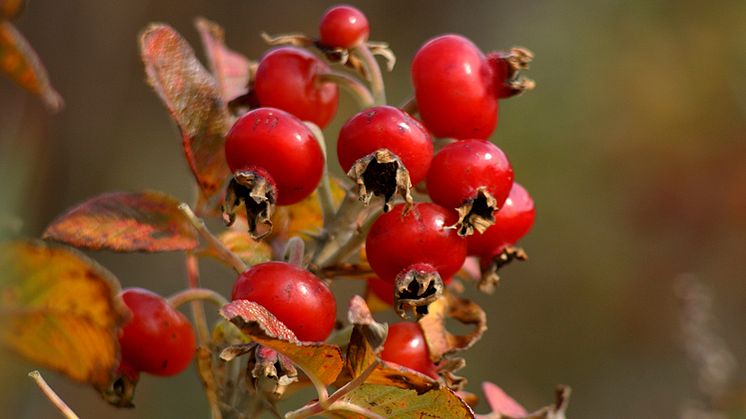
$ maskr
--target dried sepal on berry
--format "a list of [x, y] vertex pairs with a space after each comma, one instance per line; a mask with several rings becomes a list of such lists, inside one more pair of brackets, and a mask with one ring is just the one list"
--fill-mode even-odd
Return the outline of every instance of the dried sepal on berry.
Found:
[[[430, 305], [428, 314], [419, 320], [429, 348], [431, 359], [437, 363], [443, 356], [468, 349], [478, 341], [486, 330], [486, 315], [480, 306], [470, 300], [458, 296], [451, 292], [445, 292], [444, 295]], [[474, 327], [470, 333], [463, 335], [454, 335], [446, 329], [446, 319], [453, 319], [465, 325], [470, 325]]]
[[444, 286], [443, 281], [436, 269], [428, 264], [414, 264], [400, 273], [396, 278], [394, 286], [394, 308], [397, 314], [404, 319], [419, 319], [428, 314], [428, 306], [440, 298], [443, 294]]
[[507, 98], [521, 94], [526, 91], [534, 89], [536, 84], [533, 80], [524, 76], [521, 71], [529, 68], [529, 63], [533, 60], [534, 55], [530, 50], [520, 47], [514, 47], [506, 51], [497, 51], [489, 53], [487, 58], [495, 73], [497, 80], [498, 97], [503, 98]]
[[106, 388], [102, 388], [100, 392], [103, 399], [112, 406], [119, 408], [135, 408], [133, 401], [136, 387], [140, 377], [139, 372], [124, 364], [120, 364], [115, 376], [110, 385]]
[[357, 160], [346, 174], [356, 183], [359, 199], [367, 206], [374, 195], [382, 196], [384, 200], [384, 212], [388, 212], [393, 206], [391, 200], [396, 195], [402, 196], [408, 207], [414, 203], [411, 193], [412, 185], [408, 171], [399, 158], [386, 148], [380, 149]]
[[278, 400], [283, 396], [290, 385], [298, 380], [298, 371], [290, 360], [285, 356], [271, 349], [261, 345], [256, 345], [247, 363], [247, 378], [255, 390], [261, 393], [270, 400]]
[[235, 173], [227, 188], [222, 209], [224, 222], [228, 226], [232, 225], [235, 221], [237, 209], [243, 204], [246, 212], [249, 233], [253, 239], [259, 240], [268, 235], [272, 232], [272, 222], [271, 217], [274, 211], [277, 192], [275, 187], [269, 177], [262, 175], [262, 169], [256, 170], [241, 170]]
[[489, 258], [483, 257], [480, 262], [481, 266], [481, 277], [478, 284], [478, 289], [482, 292], [489, 294], [493, 293], [500, 280], [498, 273], [500, 269], [515, 260], [524, 261], [528, 260], [528, 255], [521, 247], [505, 246], [493, 256]]
[[481, 234], [488, 228], [493, 225], [495, 220], [494, 213], [499, 210], [498, 203], [496, 199], [487, 191], [485, 187], [478, 188], [476, 198], [467, 201], [460, 206], [456, 208], [459, 218], [456, 224], [450, 227], [458, 229], [459, 236], [465, 237], [476, 233]]

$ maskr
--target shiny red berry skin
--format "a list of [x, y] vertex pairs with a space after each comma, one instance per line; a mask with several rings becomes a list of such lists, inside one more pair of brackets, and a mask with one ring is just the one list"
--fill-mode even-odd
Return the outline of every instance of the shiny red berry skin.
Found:
[[307, 126], [296, 117], [282, 110], [271, 108], [258, 108], [243, 115], [235, 123], [226, 136], [225, 151], [228, 166], [232, 172], [260, 168], [269, 174], [277, 189], [276, 204], [281, 205], [288, 205], [298, 202], [312, 193], [320, 181], [325, 163], [322, 151], [317, 141]]
[[427, 178], [427, 188], [432, 201], [447, 208], [457, 208], [469, 200], [476, 198], [478, 188], [483, 187], [495, 198], [498, 207], [502, 206], [508, 195], [513, 184], [514, 176], [512, 167], [503, 151], [492, 143], [482, 140], [464, 140], [449, 144], [439, 151], [433, 159]]
[[121, 351], [122, 364], [130, 374], [134, 371], [139, 371], [161, 376], [169, 376], [177, 374], [186, 369], [193, 359], [196, 349], [195, 335], [188, 319], [180, 312], [174, 309], [160, 296], [148, 290], [136, 288], [122, 290], [121, 298], [130, 311], [132, 316], [123, 327], [119, 340]]
[[400, 159], [408, 171], [412, 184], [415, 185], [425, 178], [433, 156], [433, 147], [431, 139], [426, 129], [415, 119], [405, 112], [397, 108], [389, 106], [377, 106], [365, 110], [355, 115], [346, 122], [340, 131], [337, 146], [337, 152], [340, 164], [345, 172], [349, 171], [355, 161], [379, 149], [384, 148], [388, 149]]
[[335, 48], [352, 48], [366, 41], [369, 35], [369, 25], [366, 16], [357, 8], [347, 5], [337, 5], [328, 9], [322, 17], [319, 25], [320, 41], [324, 46]]
[[374, 223], [366, 239], [366, 251], [368, 262], [375, 273], [382, 279], [392, 283], [400, 272], [414, 264], [421, 263], [432, 265], [438, 272], [445, 283], [461, 268], [466, 256], [466, 240], [458, 236], [456, 229], [445, 229], [457, 221], [456, 212], [432, 203], [416, 203], [406, 215], [402, 215], [405, 205], [400, 203], [390, 211], [381, 215]]
[[232, 293], [232, 300], [244, 299], [255, 302], [263, 306], [288, 327], [301, 341], [323, 341], [329, 336], [334, 327], [336, 319], [336, 301], [328, 287], [317, 277], [308, 271], [288, 263], [275, 261], [258, 264], [241, 274], [235, 283]]
[[474, 234], [467, 237], [468, 251], [470, 255], [490, 257], [505, 245], [513, 245], [527, 233], [533, 225], [535, 218], [534, 202], [526, 190], [518, 183], [514, 182], [510, 193], [503, 206], [495, 215], [495, 224], [480, 234]]
[[401, 365], [429, 376], [433, 378], [437, 378], [435, 373], [436, 367], [430, 359], [429, 351], [422, 331], [420, 325], [414, 322], [403, 322], [389, 325], [388, 334], [382, 351], [380, 355], [383, 360]]
[[257, 69], [253, 89], [259, 103], [262, 107], [272, 107], [284, 110], [305, 121], [310, 121], [322, 128], [326, 127], [336, 113], [338, 105], [338, 88], [336, 84], [329, 82], [320, 82], [319, 75], [330, 71], [329, 66], [311, 53], [305, 50], [293, 47], [280, 47], [270, 51], [262, 57]]
[[449, 34], [437, 37], [424, 44], [415, 55], [412, 65], [411, 74], [420, 115], [425, 125], [434, 136], [461, 139], [487, 139], [497, 126], [498, 99], [496, 93], [493, 71], [482, 52], [469, 40], [459, 35]]

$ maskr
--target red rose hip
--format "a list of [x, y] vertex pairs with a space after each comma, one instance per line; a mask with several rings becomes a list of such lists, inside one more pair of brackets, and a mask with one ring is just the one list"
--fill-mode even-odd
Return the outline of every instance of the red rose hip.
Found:
[[271, 177], [271, 182], [277, 189], [276, 204], [281, 205], [288, 205], [298, 202], [311, 194], [318, 184], [322, 176], [324, 164], [323, 154], [319, 144], [308, 127], [296, 117], [282, 110], [271, 108], [259, 108], [246, 113], [238, 119], [226, 136], [225, 150], [228, 166], [232, 172], [260, 168]]
[[403, 322], [390, 325], [388, 330], [388, 334], [381, 355], [381, 359], [401, 365], [436, 379], [435, 372], [436, 368], [435, 364], [431, 361], [428, 348], [423, 333], [419, 324], [414, 322]]
[[491, 135], [497, 124], [498, 101], [493, 68], [488, 63], [484, 54], [468, 39], [460, 35], [448, 34], [431, 39], [420, 48], [413, 59], [411, 74], [420, 115], [425, 125], [435, 136], [462, 139], [470, 138], [485, 139]]
[[461, 227], [458, 234], [471, 235], [475, 229], [481, 232], [491, 225], [494, 219], [494, 212], [503, 205], [513, 185], [514, 175], [512, 167], [506, 156], [500, 148], [489, 142], [481, 140], [464, 140], [449, 144], [438, 152], [433, 159], [427, 178], [427, 190], [433, 202], [450, 209], [458, 209], [460, 216], [459, 223]]
[[272, 107], [284, 110], [305, 121], [310, 121], [322, 128], [326, 127], [336, 113], [338, 104], [338, 87], [334, 83], [320, 81], [320, 75], [330, 71], [329, 66], [311, 53], [305, 50], [293, 47], [280, 47], [270, 51], [262, 57], [257, 69], [253, 88], [260, 105], [264, 107]]
[[399, 204], [389, 212], [381, 215], [374, 223], [366, 239], [366, 253], [370, 266], [381, 279], [391, 282], [405, 269], [416, 264], [427, 264], [436, 269], [443, 281], [449, 280], [461, 267], [466, 257], [466, 240], [456, 234], [456, 230], [445, 228], [455, 223], [457, 219], [455, 212], [432, 203], [417, 203], [404, 215], [405, 204]]
[[301, 341], [323, 341], [329, 336], [334, 327], [336, 318], [336, 301], [328, 287], [318, 278], [308, 271], [285, 262], [266, 262], [254, 266], [240, 275], [235, 284], [232, 293], [232, 300], [245, 299], [262, 305], [289, 328]]
[[132, 316], [123, 327], [119, 340], [121, 350], [122, 364], [129, 373], [138, 371], [163, 376], [169, 376], [177, 374], [184, 370], [191, 362], [194, 356], [196, 348], [195, 337], [191, 324], [183, 314], [170, 306], [167, 301], [160, 296], [148, 290], [136, 288], [122, 290], [121, 298], [130, 311]]
[[369, 35], [369, 25], [366, 16], [357, 8], [347, 5], [337, 5], [328, 9], [322, 17], [319, 25], [320, 41], [324, 46], [335, 48], [352, 48], [366, 41]]
[[482, 234], [475, 234], [467, 238], [468, 252], [471, 255], [490, 257], [504, 247], [516, 244], [531, 228], [534, 222], [535, 216], [534, 202], [526, 190], [519, 184], [514, 182], [511, 191], [502, 208], [495, 213], [495, 223]]

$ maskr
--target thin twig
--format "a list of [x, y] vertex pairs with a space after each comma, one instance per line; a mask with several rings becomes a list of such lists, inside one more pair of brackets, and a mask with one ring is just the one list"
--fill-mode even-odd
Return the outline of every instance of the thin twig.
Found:
[[380, 67], [374, 56], [366, 44], [363, 43], [353, 49], [353, 51], [361, 60], [370, 83], [375, 105], [386, 105], [386, 97], [385, 88]]
[[403, 111], [411, 115], [418, 113], [418, 105], [415, 97], [414, 96], [410, 96], [409, 98], [400, 104], [399, 108]]
[[292, 236], [288, 241], [286, 245], [284, 254], [284, 258], [289, 264], [300, 267], [303, 267], [304, 261], [305, 248], [305, 244], [301, 238], [297, 236]]
[[[198, 300], [191, 300], [191, 309], [195, 326], [199, 340], [200, 345], [207, 345], [210, 335], [203, 304]], [[187, 291], [192, 290], [199, 289], [199, 262], [197, 257], [191, 252], [187, 252], [186, 257], [186, 263], [188, 286], [189, 287]]]
[[314, 135], [320, 146], [324, 156], [325, 162], [321, 180], [317, 189], [317, 194], [322, 212], [324, 223], [325, 223], [333, 218], [336, 211], [336, 207], [332, 196], [330, 178], [328, 171], [328, 162], [325, 138], [321, 129], [316, 125], [310, 122], [305, 122]]
[[46, 382], [37, 369], [28, 373], [28, 376], [32, 378], [47, 398], [62, 414], [66, 419], [79, 419], [79, 416], [64, 402]]
[[208, 246], [214, 251], [218, 259], [230, 266], [239, 274], [247, 270], [247, 265], [234, 253], [224, 246], [224, 244], [208, 230], [203, 220], [195, 215], [191, 208], [186, 203], [180, 203], [179, 208], [185, 215], [198, 232], [202, 238], [206, 241]]
[[319, 80], [322, 82], [331, 82], [336, 84], [350, 92], [359, 106], [359, 107], [363, 109], [371, 107], [374, 103], [374, 99], [371, 91], [356, 78], [344, 73], [334, 71], [330, 71], [319, 75]]
[[225, 297], [213, 290], [204, 288], [190, 288], [179, 292], [167, 298], [168, 304], [175, 308], [176, 308], [188, 302], [199, 301], [207, 301], [212, 303], [218, 307], [222, 307], [230, 302]]

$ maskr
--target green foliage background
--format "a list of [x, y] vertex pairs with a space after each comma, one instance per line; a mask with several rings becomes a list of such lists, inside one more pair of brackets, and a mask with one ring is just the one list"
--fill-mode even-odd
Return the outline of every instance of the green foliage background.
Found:
[[[533, 194], [539, 215], [533, 232], [523, 242], [532, 260], [508, 268], [496, 295], [475, 297], [488, 312], [489, 332], [468, 355], [469, 390], [478, 393], [481, 380], [494, 381], [530, 409], [548, 403], [555, 383], [572, 385], [571, 417], [661, 418], [677, 416], [686, 401], [697, 396], [696, 376], [683, 351], [673, 282], [680, 273], [693, 273], [714, 290], [720, 332], [738, 359], [746, 360], [746, 282], [746, 3], [742, 1], [505, 1], [417, 1], [354, 2], [366, 12], [372, 25], [371, 39], [388, 41], [400, 60], [394, 72], [384, 76], [394, 105], [411, 94], [408, 69], [415, 50], [429, 37], [446, 32], [464, 33], [485, 50], [523, 45], [537, 54], [529, 75], [539, 83], [536, 91], [501, 103], [500, 124], [492, 139], [509, 154], [518, 178]], [[0, 212], [23, 219], [22, 233], [36, 237], [57, 213], [87, 198], [109, 190], [159, 189], [189, 200], [191, 177], [182, 158], [177, 130], [145, 81], [136, 43], [137, 34], [150, 21], [170, 22], [202, 54], [192, 19], [200, 14], [225, 26], [229, 46], [255, 59], [266, 49], [257, 34], [299, 31], [314, 35], [320, 15], [332, 2], [248, 1], [227, 0], [125, 1], [31, 1], [16, 24], [37, 50], [67, 105], [61, 114], [49, 116], [37, 101], [4, 79], [0, 80]], [[171, 379], [144, 378], [138, 391], [136, 411], [114, 411], [89, 390], [48, 372], [47, 379], [82, 417], [206, 417], [208, 412], [196, 375], [191, 371]], [[118, 275], [125, 286], [144, 286], [166, 294], [183, 287], [184, 269], [180, 255], [119, 255], [96, 252], [93, 256]], [[5, 352], [0, 357], [0, 416], [19, 418], [54, 417], [52, 409], [24, 374], [34, 367]], [[233, 277], [226, 269], [208, 264], [203, 275], [205, 284], [228, 293]], [[326, 133], [330, 139], [354, 107], [346, 96], [340, 113]], [[744, 370], [741, 366], [734, 392], [744, 399]], [[346, 295], [360, 291], [360, 283], [337, 286]]]

